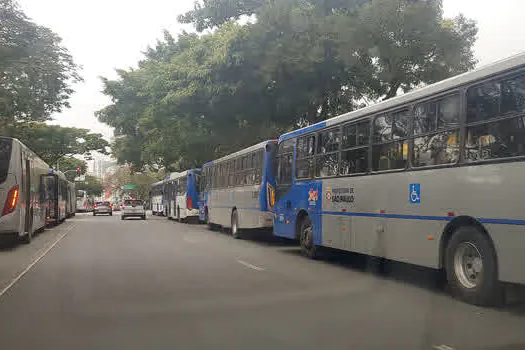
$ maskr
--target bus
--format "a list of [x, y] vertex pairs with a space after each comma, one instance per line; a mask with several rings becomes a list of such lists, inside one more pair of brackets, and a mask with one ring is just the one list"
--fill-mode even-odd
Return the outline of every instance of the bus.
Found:
[[298, 240], [302, 251], [308, 257], [316, 257], [319, 247], [324, 246], [444, 270], [451, 291], [457, 298], [473, 304], [488, 305], [502, 301], [502, 282], [525, 284], [525, 270], [519, 262], [525, 245], [525, 216], [522, 205], [522, 179], [525, 172], [525, 53], [498, 62], [416, 90], [371, 106], [355, 111], [282, 135], [279, 139], [277, 155], [277, 179], [274, 231], [275, 235]]
[[67, 181], [67, 192], [66, 213], [66, 218], [70, 218], [74, 216], [75, 216], [76, 210], [76, 198], [75, 183], [70, 181]]
[[166, 180], [162, 180], [151, 185], [151, 190], [150, 195], [151, 205], [152, 215], [165, 215], [164, 202], [164, 188]]
[[45, 200], [46, 192], [45, 182], [50, 170], [49, 166], [32, 151], [18, 140], [13, 138], [0, 137], [0, 234], [13, 236], [25, 243], [29, 243], [34, 233], [45, 228], [46, 222], [47, 204]]
[[87, 191], [83, 190], [76, 190], [76, 212], [90, 212], [92, 209], [93, 202], [88, 196]]
[[63, 172], [51, 169], [45, 181], [47, 189], [46, 194], [47, 208], [48, 206], [47, 223], [49, 225], [57, 225], [66, 220], [68, 196], [68, 181]]
[[166, 214], [169, 219], [173, 218], [177, 220], [177, 221], [193, 219], [198, 219], [199, 213], [198, 203], [201, 173], [201, 169], [190, 169], [183, 172], [170, 174], [169, 178], [166, 180], [165, 187], [166, 202], [165, 209]]
[[269, 140], [258, 144], [203, 165], [204, 195], [207, 199], [203, 206], [204, 218], [210, 228], [217, 226], [228, 227], [232, 236], [239, 239], [243, 229], [267, 228], [271, 229], [273, 222], [273, 206], [275, 182], [273, 169], [275, 152], [277, 140]]

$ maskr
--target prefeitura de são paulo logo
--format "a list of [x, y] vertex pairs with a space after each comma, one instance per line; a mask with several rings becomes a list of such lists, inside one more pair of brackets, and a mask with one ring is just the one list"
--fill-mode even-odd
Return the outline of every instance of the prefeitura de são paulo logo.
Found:
[[308, 199], [311, 203], [312, 201], [314, 202], [318, 200], [318, 190], [310, 189], [308, 193]]

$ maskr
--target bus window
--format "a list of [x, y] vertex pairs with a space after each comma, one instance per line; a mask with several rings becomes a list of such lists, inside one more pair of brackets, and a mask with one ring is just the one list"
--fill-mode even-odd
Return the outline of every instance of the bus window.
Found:
[[309, 135], [311, 136], [302, 137], [298, 139], [297, 144], [297, 151], [296, 172], [296, 176], [298, 179], [307, 178], [312, 178], [314, 174], [314, 158], [313, 158], [315, 147], [315, 135]]
[[[522, 114], [525, 109], [525, 75], [521, 74], [510, 78], [497, 79], [469, 88], [467, 92], [467, 135], [465, 146], [465, 162], [502, 158], [524, 156], [525, 138], [524, 122]], [[473, 122], [477, 123], [470, 126]]]
[[412, 160], [412, 165], [416, 167], [456, 163], [459, 157], [459, 145], [458, 141], [459, 135], [459, 94], [455, 94], [436, 100], [434, 100], [417, 105], [415, 109], [414, 128], [414, 146]]
[[9, 169], [10, 160], [11, 156], [12, 140], [8, 139], [0, 139], [0, 184], [6, 181], [7, 176]]
[[374, 121], [374, 144], [372, 150], [372, 162], [374, 171], [379, 171], [395, 169], [402, 169], [406, 167], [408, 157], [407, 146], [408, 144], [410, 113], [407, 109], [390, 114], [376, 117]]

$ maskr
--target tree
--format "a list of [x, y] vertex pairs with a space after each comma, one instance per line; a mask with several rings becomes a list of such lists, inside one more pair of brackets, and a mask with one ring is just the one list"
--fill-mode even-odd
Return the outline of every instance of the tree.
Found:
[[36, 121], [40, 122], [50, 120], [52, 113], [61, 111], [64, 107], [68, 107], [68, 98], [73, 92], [70, 84], [82, 80], [77, 72], [79, 68], [74, 62], [68, 51], [61, 44], [61, 38], [47, 28], [36, 24], [29, 20], [19, 8], [15, 0], [0, 0], [0, 133], [4, 133], [6, 128], [16, 126], [16, 122], [25, 121]]
[[85, 181], [80, 182], [76, 182], [76, 189], [79, 190], [85, 190], [89, 196], [101, 196], [104, 189], [102, 182], [97, 177], [90, 175], [85, 175]]
[[49, 125], [42, 123], [27, 122], [25, 123], [18, 123], [17, 127], [9, 130], [7, 135], [18, 138], [25, 144], [34, 151], [45, 161], [51, 166], [56, 166], [57, 162], [64, 157], [70, 157], [74, 155], [84, 155], [89, 159], [91, 152], [96, 151], [104, 154], [108, 153], [106, 149], [109, 145], [107, 141], [103, 139], [101, 134], [91, 133], [86, 129], [63, 127], [56, 125]]
[[58, 169], [63, 172], [65, 172], [66, 176], [68, 180], [73, 181], [76, 176], [80, 175], [75, 170], [80, 169], [80, 174], [84, 174], [86, 170], [87, 166], [86, 161], [78, 159], [74, 157], [62, 157], [58, 162]]
[[[301, 125], [311, 124], [361, 107], [369, 101], [387, 99], [421, 85], [431, 83], [470, 69], [476, 64], [472, 50], [477, 31], [475, 23], [462, 16], [451, 19], [444, 18], [440, 1], [412, 0], [294, 0], [265, 1], [202, 0], [192, 10], [179, 18], [182, 22], [195, 24], [197, 30], [214, 29], [209, 33], [199, 35], [183, 33], [175, 39], [168, 34], [153, 48], [148, 48], [138, 69], [118, 70], [118, 80], [104, 80], [104, 93], [112, 98], [112, 104], [97, 113], [99, 120], [115, 127], [117, 137], [112, 150], [120, 163], [163, 167], [170, 171], [180, 171], [280, 134]], [[238, 20], [247, 16], [253, 19], [242, 25]]]
[[125, 167], [125, 166], [117, 169], [115, 173], [108, 175], [105, 179], [105, 185], [108, 190], [113, 193], [124, 193], [122, 187], [126, 185], [133, 185], [134, 187], [133, 193], [137, 198], [144, 199], [148, 198], [151, 188], [151, 184], [155, 183], [164, 178], [165, 174], [163, 171], [156, 171], [146, 168], [132, 174], [130, 167]]

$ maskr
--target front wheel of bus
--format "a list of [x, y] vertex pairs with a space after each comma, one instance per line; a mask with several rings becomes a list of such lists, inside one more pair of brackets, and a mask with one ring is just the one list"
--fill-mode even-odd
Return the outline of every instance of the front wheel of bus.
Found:
[[240, 239], [241, 237], [241, 233], [238, 226], [238, 215], [236, 210], [234, 210], [232, 214], [231, 223], [231, 234], [233, 238]]
[[459, 299], [472, 304], [484, 306], [496, 305], [502, 302], [503, 296], [501, 286], [498, 280], [497, 267], [497, 259], [495, 251], [491, 242], [487, 236], [477, 228], [472, 226], [465, 226], [458, 229], [453, 235], [448, 244], [446, 251], [446, 259], [445, 264], [447, 280], [453, 295]]
[[300, 242], [301, 252], [307, 257], [311, 259], [316, 259], [318, 256], [318, 248], [314, 243], [313, 236], [313, 232], [311, 223], [310, 218], [307, 216], [301, 220], [300, 226]]

